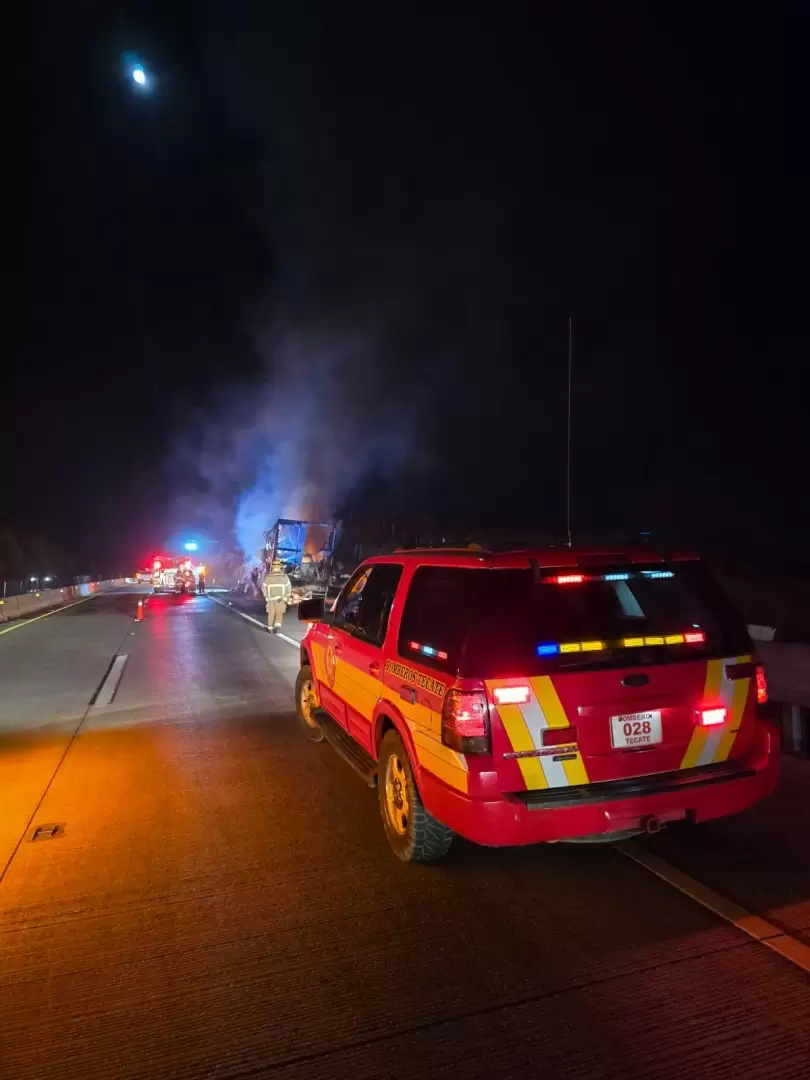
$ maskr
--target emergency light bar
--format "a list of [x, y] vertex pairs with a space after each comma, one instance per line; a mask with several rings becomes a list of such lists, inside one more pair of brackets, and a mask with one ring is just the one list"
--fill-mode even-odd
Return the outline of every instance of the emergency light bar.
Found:
[[642, 570], [635, 572], [614, 572], [602, 574], [592, 574], [570, 573], [553, 575], [542, 579], [544, 584], [572, 585], [598, 581], [611, 582], [627, 581], [634, 577], [653, 580], [658, 579], [670, 579], [674, 577], [674, 572], [670, 570]]
[[630, 637], [608, 642], [595, 640], [563, 643], [541, 643], [536, 648], [537, 657], [547, 657], [564, 654], [595, 652], [610, 649], [689, 644], [704, 644], [706, 640], [705, 632], [697, 630], [676, 634]]
[[430, 646], [424, 645], [414, 642], [409, 642], [409, 648], [422, 654], [428, 656], [435, 657], [442, 660], [448, 660], [448, 654], [444, 651], [442, 651]]

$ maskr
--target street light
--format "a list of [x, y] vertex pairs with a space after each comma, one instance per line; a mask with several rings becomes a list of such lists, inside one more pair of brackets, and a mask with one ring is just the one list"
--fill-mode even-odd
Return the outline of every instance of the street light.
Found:
[[140, 86], [145, 86], [147, 81], [146, 74], [142, 65], [136, 63], [131, 70], [131, 77], [136, 84]]
[[198, 546], [197, 542], [193, 541], [185, 541], [184, 546], [185, 550], [191, 552], [198, 550]]

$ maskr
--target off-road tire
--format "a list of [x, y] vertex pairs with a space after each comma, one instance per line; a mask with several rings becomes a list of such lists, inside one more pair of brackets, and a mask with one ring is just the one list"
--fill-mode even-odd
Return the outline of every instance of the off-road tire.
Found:
[[[390, 845], [397, 857], [406, 862], [428, 862], [440, 860], [448, 853], [453, 837], [452, 831], [431, 816], [424, 807], [415, 780], [409, 756], [400, 735], [395, 730], [389, 730], [384, 736], [380, 749], [377, 787], [380, 810], [386, 835]], [[409, 811], [404, 833], [398, 832], [392, 823], [387, 804], [387, 786], [388, 762], [393, 756], [400, 765], [404, 773]]]

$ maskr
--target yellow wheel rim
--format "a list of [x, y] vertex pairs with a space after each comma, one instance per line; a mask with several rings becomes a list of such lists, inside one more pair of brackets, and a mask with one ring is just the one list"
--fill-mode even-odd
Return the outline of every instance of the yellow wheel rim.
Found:
[[388, 759], [386, 766], [385, 787], [385, 805], [390, 824], [398, 835], [404, 835], [408, 828], [410, 812], [406, 771], [403, 763], [397, 754], [392, 754]]
[[300, 701], [301, 713], [307, 725], [313, 728], [318, 726], [314, 714], [317, 705], [312, 680], [306, 680], [301, 684], [300, 693]]

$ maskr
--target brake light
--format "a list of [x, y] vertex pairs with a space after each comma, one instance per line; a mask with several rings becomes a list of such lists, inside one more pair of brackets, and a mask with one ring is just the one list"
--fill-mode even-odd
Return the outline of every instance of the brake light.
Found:
[[489, 724], [489, 710], [486, 696], [483, 692], [451, 690], [446, 694], [442, 712], [441, 735], [443, 744], [461, 753], [488, 753], [490, 749]]
[[708, 727], [721, 725], [725, 723], [727, 716], [727, 711], [725, 707], [712, 707], [698, 710], [699, 722], [701, 726]]
[[529, 702], [531, 698], [531, 688], [527, 685], [516, 685], [518, 686], [500, 687], [493, 689], [493, 696], [496, 703], [500, 705], [513, 704], [524, 704]]
[[542, 740], [543, 746], [559, 746], [573, 744], [577, 743], [577, 730], [576, 725], [562, 728], [548, 728], [543, 730], [542, 735]]
[[757, 704], [767, 704], [768, 700], [768, 693], [767, 682], [763, 666], [757, 665], [756, 670]]
[[706, 634], [702, 631], [698, 630], [696, 631], [689, 631], [684, 634], [684, 642], [690, 644], [703, 644], [706, 640]]
[[557, 584], [579, 584], [585, 582], [585, 575], [579, 574], [570, 574], [566, 575], [559, 575], [551, 579]]

